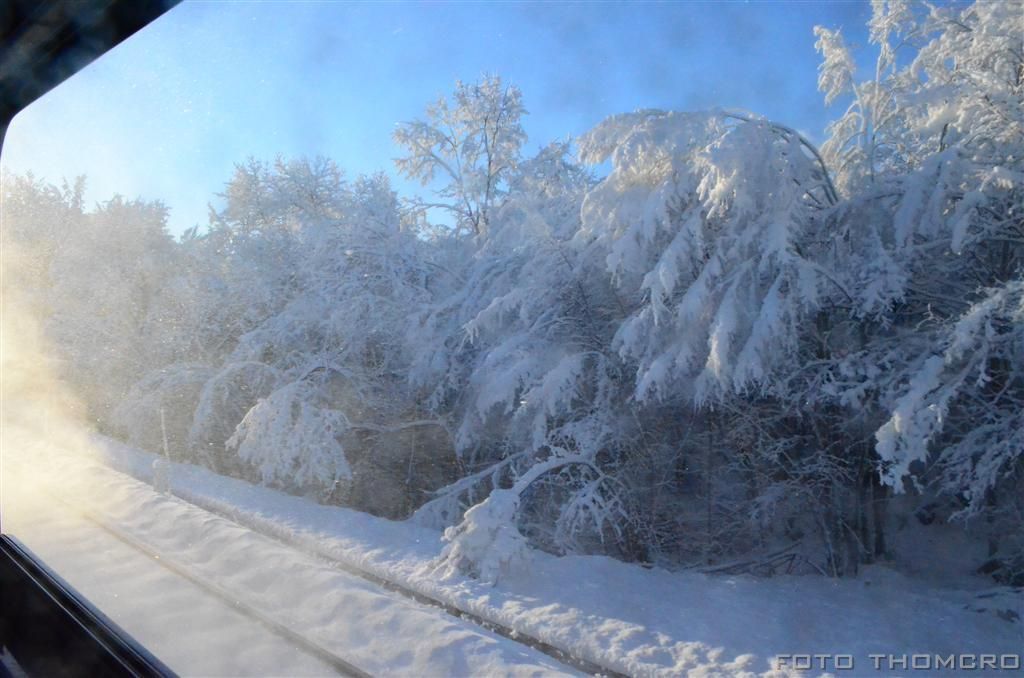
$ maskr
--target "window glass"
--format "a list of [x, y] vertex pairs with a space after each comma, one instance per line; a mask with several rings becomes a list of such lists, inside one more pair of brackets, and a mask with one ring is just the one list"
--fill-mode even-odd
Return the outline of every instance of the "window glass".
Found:
[[1024, 46], [1024, 4], [1007, 2], [541, 3], [184, 2], [17, 115], [2, 153], [2, 520], [10, 533], [178, 673], [193, 675], [745, 674], [1005, 671], [1019, 668], [1024, 578]]

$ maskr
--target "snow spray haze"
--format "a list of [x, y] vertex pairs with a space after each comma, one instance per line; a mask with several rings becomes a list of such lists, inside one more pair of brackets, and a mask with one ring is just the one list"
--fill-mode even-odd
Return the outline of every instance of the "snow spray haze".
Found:
[[[60, 379], [59, 364], [42, 330], [44, 308], [31, 293], [33, 277], [41, 275], [38, 258], [10, 239], [6, 222], [1, 232], [0, 276], [3, 282], [0, 288], [0, 514], [5, 532], [15, 533], [22, 517], [56, 509], [53, 501], [46, 489], [46, 479], [55, 454], [79, 457], [84, 461], [95, 453], [84, 414], [84, 408], [69, 386]], [[77, 503], [87, 500], [84, 496], [68, 497], [64, 498]]]

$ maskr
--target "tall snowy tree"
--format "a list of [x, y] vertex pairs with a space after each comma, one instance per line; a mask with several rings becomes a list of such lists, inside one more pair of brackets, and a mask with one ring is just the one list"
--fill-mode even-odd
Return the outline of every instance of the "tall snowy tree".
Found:
[[408, 155], [396, 160], [397, 167], [407, 177], [419, 180], [427, 187], [436, 180], [444, 185], [436, 192], [441, 202], [419, 204], [423, 208], [437, 207], [449, 213], [454, 220], [457, 231], [477, 235], [487, 232], [493, 210], [507, 190], [507, 181], [515, 170], [526, 135], [519, 120], [525, 114], [519, 89], [493, 75], [473, 84], [457, 82], [451, 101], [443, 97], [427, 108], [426, 119], [401, 124], [394, 134], [394, 141], [407, 150]]

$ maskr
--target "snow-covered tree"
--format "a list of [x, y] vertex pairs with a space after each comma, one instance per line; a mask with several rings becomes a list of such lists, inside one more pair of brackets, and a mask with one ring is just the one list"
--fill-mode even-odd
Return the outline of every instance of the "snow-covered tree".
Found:
[[60, 187], [45, 182], [29, 174], [23, 176], [5, 173], [2, 180], [4, 221], [0, 237], [5, 250], [4, 263], [5, 290], [16, 290], [20, 296], [42, 313], [46, 313], [49, 306], [52, 281], [50, 268], [62, 240], [82, 229], [85, 218], [84, 200], [85, 178], [80, 176], [72, 185], [65, 181]]
[[699, 404], [728, 392], [763, 391], [776, 387], [788, 372], [799, 366], [796, 345], [804, 323], [836, 289], [836, 284], [816, 259], [824, 225], [823, 212], [835, 199], [827, 174], [812, 146], [792, 130], [769, 122], [716, 112], [697, 114], [645, 111], [610, 118], [582, 138], [581, 153], [590, 162], [612, 161], [612, 172], [584, 200], [580, 237], [593, 256], [602, 259], [630, 310], [613, 341], [621, 357], [638, 361], [636, 397], [641, 400], [683, 389]]
[[[418, 521], [443, 526], [459, 520], [463, 510], [483, 500], [483, 504], [467, 512], [464, 524], [452, 533], [451, 557], [473, 570], [467, 555], [476, 549], [461, 542], [489, 532], [490, 527], [473, 527], [474, 520], [494, 519], [490, 506], [505, 494], [490, 495], [500, 488], [508, 488], [510, 499], [501, 514], [514, 522], [534, 522], [533, 539], [556, 551], [574, 550], [589, 540], [626, 543], [620, 519], [627, 499], [612, 470], [620, 461], [617, 447], [630, 430], [620, 404], [624, 399], [619, 360], [609, 346], [618, 309], [611, 286], [598, 268], [581, 266], [580, 251], [571, 238], [579, 230], [579, 207], [593, 180], [566, 157], [567, 146], [559, 143], [541, 151], [536, 158], [523, 163], [512, 184], [516, 189], [495, 216], [467, 270], [465, 283], [449, 298], [441, 301], [423, 323], [425, 330], [442, 330], [428, 345], [436, 346], [427, 366], [435, 369], [436, 390], [431, 402], [455, 420], [457, 450], [468, 473], [417, 512]], [[545, 495], [539, 487], [552, 485], [561, 489]]]
[[48, 331], [61, 348], [69, 370], [68, 376], [91, 405], [93, 416], [104, 422], [117, 401], [142, 374], [164, 362], [161, 340], [163, 327], [152, 312], [171, 270], [175, 254], [172, 240], [166, 230], [166, 208], [161, 204], [130, 201], [115, 197], [88, 215], [80, 228], [64, 236], [49, 265], [52, 282]]
[[[882, 92], [889, 108], [885, 118], [900, 130], [900, 140], [888, 152], [899, 155], [899, 163], [889, 168], [869, 163], [875, 183], [850, 196], [837, 215], [838, 234], [851, 246], [843, 257], [847, 261], [856, 317], [880, 319], [889, 328], [865, 333], [874, 352], [889, 353], [899, 374], [893, 386], [902, 409], [931, 389], [944, 361], [954, 361], [949, 347], [965, 342], [964, 323], [1011, 298], [1022, 274], [1021, 213], [1023, 169], [1020, 152], [1024, 147], [1024, 49], [1022, 43], [1024, 15], [1008, 3], [977, 3], [967, 7], [877, 2], [870, 25], [872, 41], [879, 46], [879, 78], [862, 86], [849, 82], [854, 91], [861, 87]], [[898, 455], [892, 435], [900, 426], [891, 420], [881, 433], [883, 458], [894, 463], [887, 476], [898, 483], [933, 436], [925, 429], [909, 435], [916, 454]], [[912, 53], [897, 57], [896, 40]], [[832, 148], [845, 139], [833, 128]], [[892, 340], [914, 345], [901, 353]]]
[[850, 110], [831, 129], [824, 156], [835, 163], [846, 198], [834, 214], [838, 261], [843, 267], [852, 302], [845, 319], [834, 313], [830, 327], [846, 326], [847, 350], [833, 359], [819, 393], [852, 407], [874, 410], [875, 448], [883, 480], [899, 490], [912, 483], [916, 491], [951, 495], [966, 501], [965, 515], [1020, 510], [1020, 502], [1010, 490], [1020, 472], [1019, 409], [1021, 382], [1013, 365], [1020, 363], [1014, 317], [1024, 266], [1021, 152], [1024, 148], [1024, 13], [1012, 3], [981, 3], [936, 7], [921, 3], [876, 2], [872, 10], [871, 38], [879, 53], [874, 81], [857, 84], [835, 35], [819, 30], [819, 46], [826, 54], [821, 83], [828, 97], [854, 93]]
[[500, 77], [491, 76], [471, 85], [458, 81], [450, 103], [444, 96], [427, 108], [426, 119], [403, 123], [394, 132], [394, 141], [407, 150], [408, 155], [395, 161], [402, 174], [430, 186], [435, 180], [444, 183], [437, 193], [442, 202], [421, 204], [423, 208], [436, 207], [445, 210], [453, 217], [457, 231], [476, 235], [487, 232], [493, 210], [507, 190], [507, 181], [515, 170], [526, 135], [519, 121], [525, 113], [519, 89], [502, 81]]

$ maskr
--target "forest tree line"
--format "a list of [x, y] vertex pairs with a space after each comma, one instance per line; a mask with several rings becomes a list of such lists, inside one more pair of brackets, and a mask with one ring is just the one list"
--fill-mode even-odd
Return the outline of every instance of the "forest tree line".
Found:
[[172, 238], [163, 204], [117, 197], [87, 210], [83, 181], [55, 186], [30, 176], [6, 176], [4, 184], [5, 287], [18, 289], [41, 314], [64, 380], [80, 395], [97, 427], [142, 448], [181, 460], [326, 502], [447, 529], [449, 565], [492, 579], [531, 546], [556, 553], [602, 553], [633, 561], [704, 567], [767, 556], [798, 543], [805, 567], [832, 575], [854, 574], [860, 564], [891, 556], [894, 524], [961, 521], [987, 542], [987, 570], [1004, 582], [1024, 582], [1024, 19], [1019, 4], [986, 2], [945, 7], [878, 1], [869, 24], [875, 76], [860, 80], [853, 54], [838, 31], [816, 29], [824, 100], [847, 104], [819, 148], [792, 129], [749, 113], [644, 110], [610, 117], [582, 137], [526, 155], [521, 92], [496, 76], [462, 84], [395, 132], [398, 171], [434, 190], [431, 200], [399, 198], [384, 173], [351, 180], [328, 158], [238, 164], [206, 226]]

